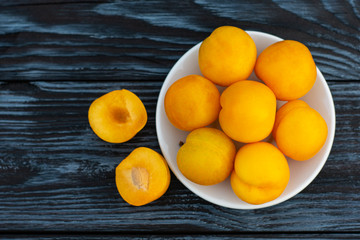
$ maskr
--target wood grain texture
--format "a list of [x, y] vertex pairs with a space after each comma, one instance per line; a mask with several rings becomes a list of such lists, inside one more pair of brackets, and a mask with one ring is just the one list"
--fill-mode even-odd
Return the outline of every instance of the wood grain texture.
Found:
[[[138, 146], [146, 146], [160, 152], [155, 132], [155, 113], [157, 97], [161, 87], [161, 82], [136, 81], [120, 82], [104, 82], [36, 81], [34, 82], [1, 82], [0, 87], [0, 144], [2, 148], [0, 155], [0, 231], [27, 231], [96, 232], [103, 231], [151, 233], [161, 232], [179, 234], [184, 233], [259, 232], [263, 231], [279, 233], [284, 231], [297, 232], [309, 231], [332, 232], [358, 232], [360, 228], [360, 196], [358, 192], [360, 185], [359, 167], [360, 113], [360, 82], [331, 82], [330, 86], [334, 99], [338, 118], [335, 142], [329, 158], [324, 168], [314, 182], [301, 193], [290, 200], [273, 207], [248, 211], [228, 209], [211, 204], [201, 199], [189, 191], [172, 175], [170, 188], [162, 198], [148, 205], [136, 208], [128, 205], [120, 197], [115, 187], [114, 170], [117, 164], [133, 149]], [[87, 111], [90, 104], [95, 98], [109, 91], [122, 88], [126, 88], [139, 95], [148, 110], [149, 120], [143, 131], [130, 141], [123, 144], [112, 144], [106, 143], [97, 138], [90, 128], [87, 121]]]
[[28, 240], [32, 239], [41, 240], [51, 239], [64, 240], [64, 239], [69, 240], [81, 239], [92, 240], [98, 239], [109, 240], [134, 239], [138, 240], [147, 239], [171, 239], [178, 240], [207, 239], [222, 240], [245, 239], [249, 240], [254, 239], [260, 240], [277, 239], [296, 239], [313, 240], [320, 239], [324, 240], [343, 239], [354, 239], [358, 240], [360, 235], [355, 233], [311, 233], [267, 233], [261, 234], [257, 233], [243, 234], [186, 234], [179, 235], [173, 234], [144, 234], [114, 234], [110, 233], [94, 234], [68, 234], [64, 233], [60, 234], [50, 234], [47, 233], [43, 234], [25, 234], [27, 235], [19, 234], [6, 234], [2, 235], [3, 239], [16, 239], [21, 240], [25, 239]]
[[[209, 1], [205, 0], [182, 1], [140, 0], [133, 1], [109, 0], [19, 0], [0, 2], [0, 239], [108, 239], [147, 238], [202, 239], [206, 238], [223, 239], [245, 238], [252, 239], [360, 239], [360, 177], [358, 172], [360, 162], [360, 2], [355, 0], [286, 1], [282, 0]], [[121, 199], [115, 187], [114, 169], [135, 147], [144, 146], [160, 152], [156, 135], [155, 114], [157, 99], [164, 79], [173, 65], [186, 51], [209, 35], [212, 30], [220, 25], [233, 25], [248, 30], [263, 31], [283, 38], [301, 41], [309, 47], [317, 65], [327, 80], [335, 102], [337, 118], [335, 142], [327, 163], [314, 182], [292, 199], [273, 207], [248, 211], [228, 209], [206, 202], [185, 188], [173, 175], [169, 189], [163, 197], [148, 205], [140, 207], [131, 207]], [[128, 142], [121, 144], [111, 144], [101, 141], [90, 129], [87, 118], [88, 108], [94, 99], [109, 91], [123, 88], [131, 90], [141, 98], [148, 112], [149, 119], [144, 129]]]
[[318, 66], [328, 80], [357, 80], [360, 73], [360, 7], [359, 1], [347, 0], [300, 1], [264, 0], [234, 2], [229, 0], [219, 1], [198, 0], [190, 1], [144, 1], [68, 1], [21, 0], [0, 2], [0, 72], [2, 80], [151, 80], [162, 80], [179, 57], [191, 47], [208, 36], [213, 29], [222, 25], [233, 25], [245, 29], [267, 32], [286, 39], [294, 39], [302, 42], [309, 47]]

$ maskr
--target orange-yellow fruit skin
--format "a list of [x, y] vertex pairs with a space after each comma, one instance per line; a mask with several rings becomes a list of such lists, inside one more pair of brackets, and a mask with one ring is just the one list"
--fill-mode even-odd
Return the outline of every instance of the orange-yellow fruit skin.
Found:
[[193, 131], [188, 135], [185, 143], [179, 150], [177, 154], [177, 162], [179, 169], [186, 178], [195, 183], [202, 185], [213, 185], [224, 181], [230, 174], [233, 168], [233, 164], [236, 151], [235, 145], [230, 138], [225, 135], [222, 131], [214, 128], [200, 128]]
[[301, 107], [309, 107], [309, 106], [305, 101], [301, 100], [297, 99], [299, 100], [293, 100], [288, 102], [279, 108], [280, 109], [276, 112], [275, 121], [272, 133], [274, 139], [276, 139], [276, 134], [277, 128], [279, 124], [283, 118], [287, 113], [296, 108]]
[[114, 143], [120, 143], [128, 141], [136, 135], [145, 125], [147, 121], [147, 113], [144, 105], [140, 99], [133, 93], [125, 89], [120, 90], [115, 90], [100, 97], [93, 101], [89, 108], [88, 115], [89, 123], [92, 129], [98, 137], [107, 142]]
[[158, 153], [146, 147], [140, 147], [133, 150], [116, 168], [115, 176], [117, 189], [122, 198], [128, 203], [135, 206], [139, 206], [147, 204], [161, 197], [168, 189], [170, 182], [170, 172], [167, 164], [164, 158]]
[[317, 76], [315, 63], [309, 50], [305, 45], [297, 41], [289, 40], [284, 40], [273, 44], [266, 48], [259, 56], [256, 62], [255, 68], [255, 72], [258, 78], [265, 82], [265, 84], [271, 88], [279, 100], [288, 101], [297, 99], [305, 95], [313, 86]]
[[256, 61], [257, 52], [255, 43], [251, 37], [246, 32], [239, 28], [231, 26], [223, 26], [214, 30], [209, 37], [206, 38], [202, 43], [200, 47], [198, 61], [201, 72], [204, 76], [218, 85], [223, 86], [228, 86], [233, 83], [240, 80], [244, 80], [248, 78], [252, 72]]
[[280, 196], [285, 189], [290, 179], [290, 170], [286, 158], [276, 147], [269, 143], [265, 142], [249, 143], [240, 148], [235, 157], [234, 170], [231, 175], [230, 181], [233, 191], [239, 198], [248, 203], [253, 204], [262, 204], [273, 200]]
[[237, 141], [247, 143], [260, 141], [267, 137], [271, 132], [274, 124], [276, 111], [276, 98], [272, 91], [264, 84], [255, 81], [247, 80], [234, 83], [225, 89], [221, 96], [220, 101], [222, 108], [219, 115], [219, 122], [222, 129], [229, 137]]
[[[322, 147], [326, 141], [328, 130], [326, 122], [317, 111], [310, 107], [299, 106], [301, 107], [295, 107], [287, 112], [279, 121], [275, 134], [275, 138], [278, 148], [287, 156], [295, 160], [302, 161], [312, 158]], [[286, 104], [292, 103], [290, 102]]]
[[166, 114], [170, 122], [177, 128], [186, 131], [191, 131], [197, 128], [204, 127], [215, 121], [218, 117], [220, 109], [220, 93], [216, 86], [209, 80], [199, 75], [189, 75], [178, 80], [171, 85], [167, 91], [165, 96], [164, 105]]

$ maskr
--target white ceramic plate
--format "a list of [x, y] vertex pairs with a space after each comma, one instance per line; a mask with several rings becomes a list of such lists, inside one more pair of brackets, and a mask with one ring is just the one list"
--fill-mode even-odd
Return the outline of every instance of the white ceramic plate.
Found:
[[[290, 181], [283, 194], [273, 201], [258, 205], [252, 205], [244, 202], [235, 195], [231, 188], [229, 178], [223, 182], [212, 186], [204, 186], [193, 183], [184, 177], [178, 168], [176, 160], [177, 153], [180, 147], [179, 142], [185, 142], [187, 136], [189, 132], [182, 131], [176, 128], [169, 122], [164, 109], [164, 97], [170, 85], [180, 78], [190, 74], [201, 74], [198, 63], [198, 52], [201, 42], [193, 47], [180, 58], [171, 70], [165, 80], [159, 95], [156, 112], [156, 128], [159, 144], [163, 154], [170, 168], [176, 177], [190, 190], [202, 198], [212, 203], [229, 208], [240, 209], [253, 209], [262, 208], [278, 204], [294, 196], [311, 183], [318, 174], [324, 165], [327, 159], [331, 149], [335, 132], [335, 113], [333, 100], [328, 86], [321, 72], [317, 68], [317, 78], [313, 87], [302, 99], [321, 114], [325, 120], [328, 126], [328, 135], [325, 144], [318, 154], [311, 159], [301, 162], [288, 159], [290, 170]], [[258, 55], [268, 46], [283, 39], [272, 35], [260, 32], [252, 31], [246, 31], [255, 42], [257, 49]], [[258, 80], [253, 72], [249, 78], [250, 80]], [[277, 107], [279, 107], [284, 103], [279, 101]], [[220, 91], [224, 89], [219, 88]]]

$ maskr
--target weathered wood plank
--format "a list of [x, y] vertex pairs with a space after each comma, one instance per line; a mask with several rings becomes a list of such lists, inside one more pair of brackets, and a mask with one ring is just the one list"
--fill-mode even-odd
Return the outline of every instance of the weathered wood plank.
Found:
[[354, 239], [359, 240], [360, 234], [352, 233], [271, 233], [266, 233], [238, 234], [176, 234], [157, 234], [159, 235], [151, 234], [122, 234], [106, 233], [92, 234], [80, 233], [74, 234], [65, 233], [51, 234], [47, 233], [43, 234], [8, 234], [0, 235], [4, 239], [20, 239], [18, 240], [27, 239], [27, 240], [34, 239], [38, 240], [49, 239], [65, 240], [86, 239], [91, 240], [98, 239], [109, 240], [116, 239], [139, 239], [137, 240], [146, 239], [172, 239], [176, 240], [179, 239], [183, 240], [200, 239], [218, 239], [222, 240], [245, 239], [254, 239], [261, 240], [270, 239], [274, 240], [279, 239], [296, 239], [313, 240], [320, 239], [324, 240], [337, 239]]
[[[0, 233], [8, 233], [0, 238], [28, 238], [28, 233], [35, 239], [60, 238], [73, 239], [82, 236], [91, 238], [148, 237], [156, 238], [171, 237], [183, 239], [203, 238], [232, 239], [236, 237], [253, 238], [358, 239], [360, 230], [359, 186], [360, 142], [360, 67], [360, 2], [350, 0], [294, 1], [265, 1], [259, 0], [238, 2], [227, 0], [216, 2], [204, 0], [186, 1], [122, 1], [76, 0], [49, 1], [43, 0], [0, 1], [0, 88]], [[308, 45], [318, 66], [328, 81], [334, 97], [337, 116], [337, 127], [334, 146], [326, 165], [314, 182], [296, 197], [279, 205], [265, 209], [246, 211], [227, 209], [208, 203], [187, 190], [173, 175], [169, 190], [162, 198], [146, 206], [135, 208], [125, 203], [117, 192], [114, 181], [114, 167], [136, 146], [146, 146], [160, 152], [155, 127], [155, 111], [157, 98], [163, 79], [177, 59], [192, 46], [202, 40], [216, 27], [221, 25], [235, 25], [244, 29], [268, 32], [286, 39], [296, 39]], [[140, 96], [148, 110], [149, 120], [145, 128], [132, 140], [123, 144], [109, 144], [99, 140], [91, 130], [87, 121], [87, 110], [92, 100], [106, 92], [125, 87]], [[101, 232], [109, 232], [105, 237]]]
[[[360, 128], [360, 81], [348, 82], [329, 82], [335, 102], [337, 116], [337, 128], [334, 146], [326, 165], [314, 182], [301, 193], [290, 200], [276, 206], [264, 209], [244, 211], [223, 208], [206, 202], [190, 192], [172, 175], [170, 188], [162, 198], [148, 205], [136, 208], [128, 205], [122, 200], [117, 192], [114, 181], [114, 168], [133, 149], [138, 146], [146, 146], [160, 152], [155, 129], [155, 113], [157, 97], [161, 87], [161, 82], [136, 81], [116, 82], [75, 82], [63, 81], [41, 82], [9, 82], [0, 83], [0, 176], [0, 231], [84, 231], [88, 232], [107, 231], [123, 232], [180, 233], [262, 232], [302, 232], [306, 231], [355, 232], [360, 231], [360, 197], [358, 193], [360, 178], [358, 171], [360, 164], [359, 154]], [[144, 129], [132, 140], [123, 144], [112, 144], [106, 143], [97, 138], [90, 128], [87, 121], [87, 111], [90, 103], [96, 98], [110, 90], [126, 88], [138, 94], [148, 110], [149, 120]]]
[[21, 1], [4, 1], [0, 3], [0, 72], [1, 80], [76, 80], [149, 80], [164, 79], [167, 73], [176, 60], [191, 47], [206, 37], [215, 28], [221, 25], [234, 25], [244, 29], [262, 31], [277, 35], [283, 38], [299, 40], [309, 47], [318, 66], [328, 80], [357, 80], [360, 73], [360, 33], [359, 1], [328, 0], [318, 1], [257, 1], [236, 2], [227, 0], [218, 2], [204, 0], [188, 1], [132, 1], [58, 1], [52, 2], [41, 0], [34, 1], [24, 0]]

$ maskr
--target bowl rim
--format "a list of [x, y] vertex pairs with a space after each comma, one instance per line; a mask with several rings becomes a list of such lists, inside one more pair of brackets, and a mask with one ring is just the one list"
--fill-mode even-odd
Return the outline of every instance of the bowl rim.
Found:
[[[158, 142], [162, 153], [172, 172], [181, 183], [188, 189], [196, 195], [207, 201], [220, 206], [233, 209], [249, 210], [270, 207], [284, 202], [293, 197], [305, 189], [316, 177], [318, 175], [325, 164], [328, 158], [334, 142], [336, 123], [336, 116], [334, 103], [330, 89], [325, 79], [316, 65], [317, 75], [317, 79], [321, 80], [321, 85], [325, 87], [326, 96], [330, 101], [329, 101], [331, 112], [329, 112], [331, 125], [328, 128], [328, 144], [325, 146], [324, 153], [321, 159], [321, 164], [317, 164], [316, 167], [308, 178], [294, 191], [281, 198], [279, 197], [269, 202], [257, 205], [249, 204], [249, 207], [239, 206], [239, 205], [230, 203], [221, 199], [217, 199], [193, 188], [188, 182], [184, 181], [184, 177], [175, 168], [172, 162], [167, 159], [169, 159], [168, 152], [164, 150], [162, 144], [165, 140], [160, 132], [161, 127], [159, 121], [161, 113], [161, 105], [163, 105], [164, 97], [166, 93], [165, 89], [172, 84], [168, 81], [186, 58], [199, 48], [202, 42], [201, 41], [186, 51], [176, 62], [171, 68], [166, 77], [160, 90], [156, 107], [156, 130]], [[245, 30], [252, 37], [264, 37], [271, 38], [276, 41], [282, 41], [284, 39], [268, 33], [257, 31]]]

